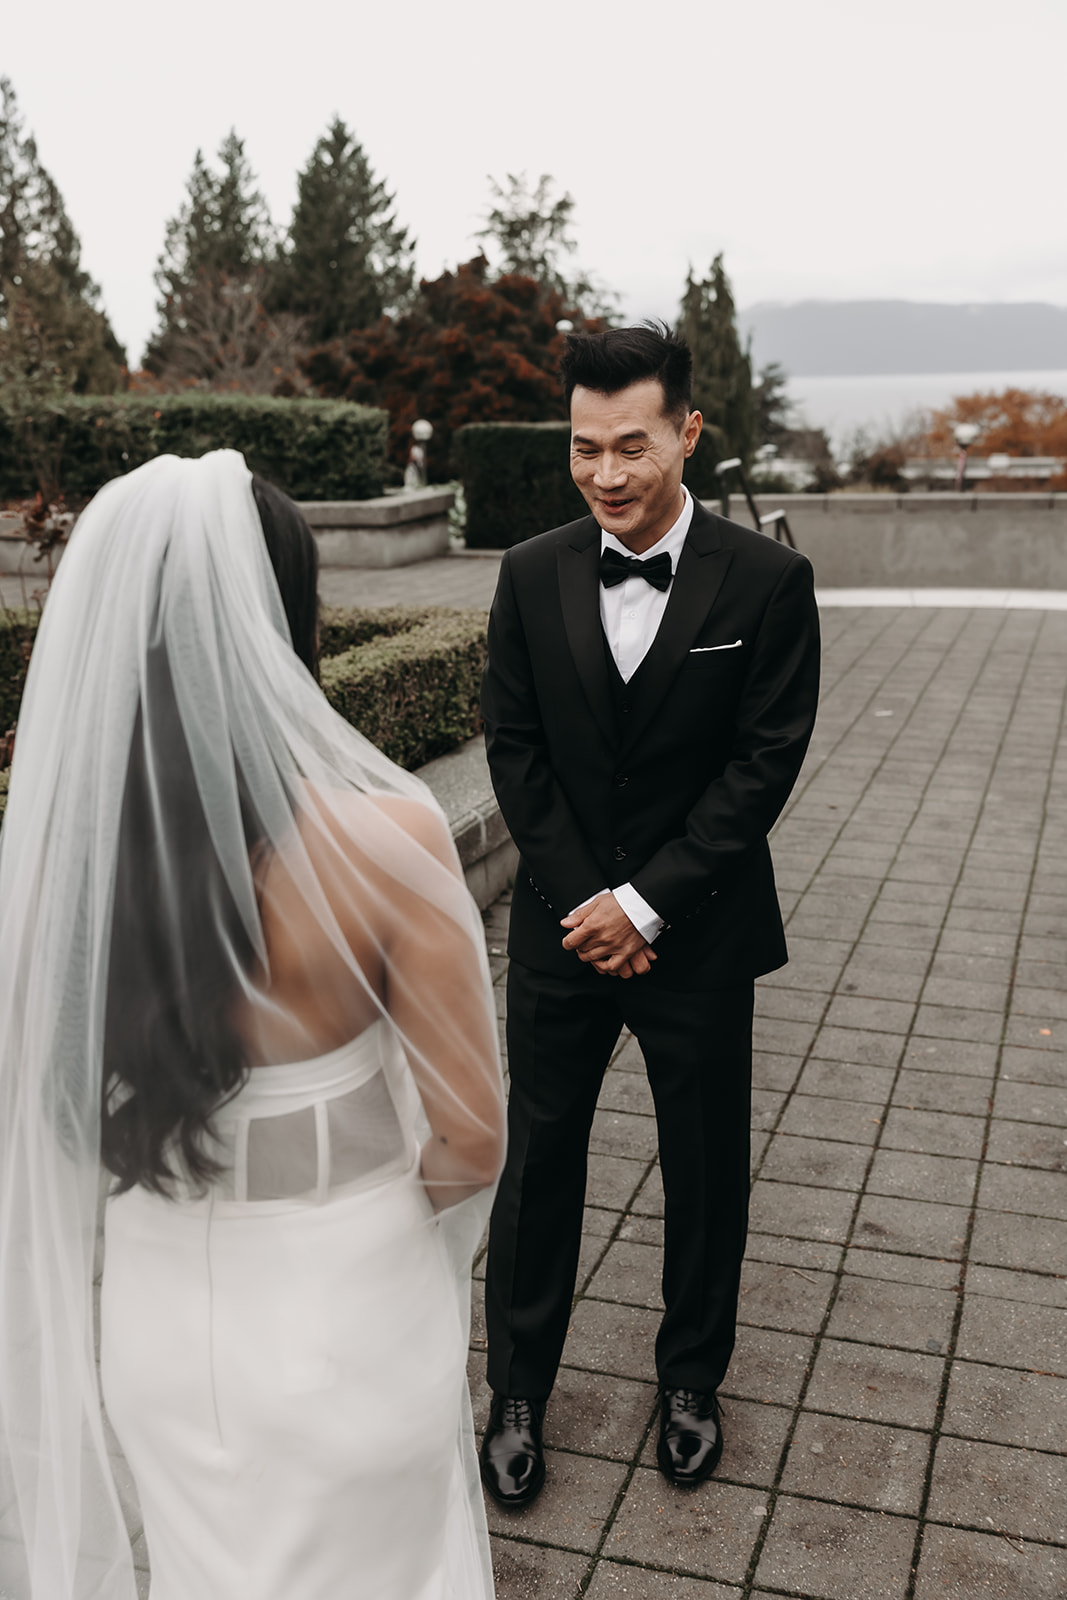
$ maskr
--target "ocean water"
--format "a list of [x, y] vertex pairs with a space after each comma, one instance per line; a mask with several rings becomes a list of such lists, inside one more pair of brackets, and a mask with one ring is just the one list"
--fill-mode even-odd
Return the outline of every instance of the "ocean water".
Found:
[[1044, 391], [1067, 397], [1067, 370], [980, 372], [790, 377], [787, 387], [789, 395], [809, 426], [825, 428], [836, 449], [842, 446], [856, 430], [863, 427], [875, 435], [888, 433], [901, 425], [917, 409], [945, 408], [955, 396], [1002, 390], [1009, 387]]

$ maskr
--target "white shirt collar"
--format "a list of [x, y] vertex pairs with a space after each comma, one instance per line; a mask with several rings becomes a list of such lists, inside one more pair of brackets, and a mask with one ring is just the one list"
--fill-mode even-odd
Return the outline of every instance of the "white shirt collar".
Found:
[[[682, 489], [684, 500], [682, 511], [672, 527], [651, 547], [642, 553], [639, 559], [646, 560], [665, 551], [671, 556], [672, 572], [677, 570], [679, 557], [691, 524], [693, 513], [693, 499], [684, 483]], [[620, 540], [602, 528], [601, 550], [612, 549], [626, 556], [634, 554]]]

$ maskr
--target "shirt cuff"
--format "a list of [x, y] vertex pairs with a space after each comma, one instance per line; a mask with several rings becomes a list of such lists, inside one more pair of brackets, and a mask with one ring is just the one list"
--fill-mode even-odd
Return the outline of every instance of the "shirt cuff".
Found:
[[589, 897], [571, 910], [567, 915], [573, 915], [575, 911], [582, 909], [591, 904], [602, 895], [611, 892], [607, 886]]
[[661, 918], [630, 884], [626, 883], [615, 888], [612, 892], [618, 903], [635, 928], [650, 945], [665, 927], [665, 919]]

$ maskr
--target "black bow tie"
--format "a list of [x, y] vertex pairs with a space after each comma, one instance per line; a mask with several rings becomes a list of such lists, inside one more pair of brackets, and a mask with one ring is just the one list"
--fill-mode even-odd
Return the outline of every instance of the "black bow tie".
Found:
[[621, 583], [629, 576], [639, 576], [659, 591], [665, 591], [669, 588], [673, 575], [671, 557], [666, 551], [647, 560], [624, 556], [609, 547], [603, 551], [600, 558], [599, 574], [601, 582], [607, 589]]

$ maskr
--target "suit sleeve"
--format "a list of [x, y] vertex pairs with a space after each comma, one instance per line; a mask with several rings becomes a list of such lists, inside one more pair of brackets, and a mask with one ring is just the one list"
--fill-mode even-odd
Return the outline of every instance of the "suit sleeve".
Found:
[[796, 782], [810, 739], [817, 709], [819, 677], [819, 622], [810, 563], [801, 555], [787, 563], [765, 609], [754, 644], [751, 665], [741, 693], [731, 754], [722, 774], [709, 785], [688, 814], [684, 835], [668, 840], [631, 879], [635, 890], [670, 923], [692, 912], [727, 880], [749, 851], [767, 836]]
[[525, 633], [514, 592], [510, 560], [505, 554], [489, 621], [488, 660], [483, 680], [482, 708], [490, 773], [502, 815], [539, 891], [560, 917], [604, 888], [604, 870], [598, 865], [550, 763]]

